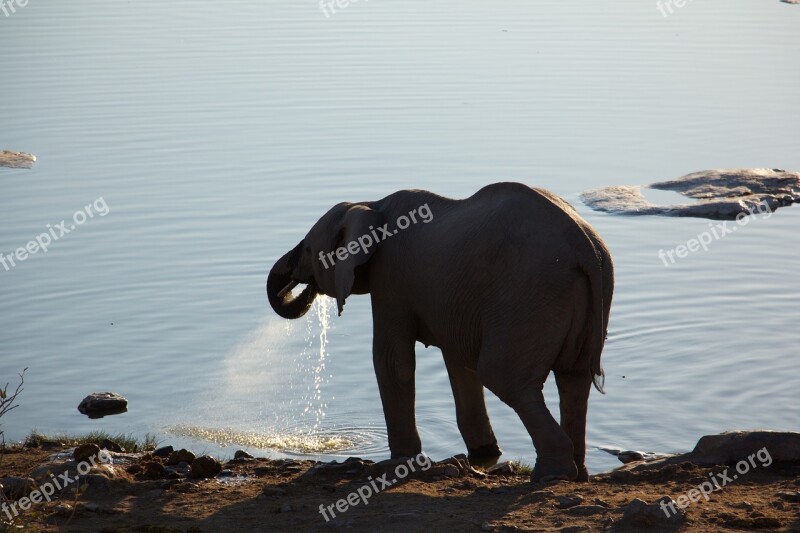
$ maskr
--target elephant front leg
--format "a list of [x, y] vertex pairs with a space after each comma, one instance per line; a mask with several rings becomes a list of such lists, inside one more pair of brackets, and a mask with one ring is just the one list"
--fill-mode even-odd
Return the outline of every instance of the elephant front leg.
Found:
[[417, 456], [421, 451], [421, 443], [415, 421], [415, 356], [413, 339], [399, 340], [396, 336], [380, 335], [377, 326], [373, 348], [373, 361], [379, 388], [387, 428], [389, 445], [392, 458]]
[[457, 424], [468, 450], [470, 461], [491, 464], [502, 454], [490, 423], [486, 408], [483, 387], [476, 372], [455, 361], [444, 357], [455, 401]]

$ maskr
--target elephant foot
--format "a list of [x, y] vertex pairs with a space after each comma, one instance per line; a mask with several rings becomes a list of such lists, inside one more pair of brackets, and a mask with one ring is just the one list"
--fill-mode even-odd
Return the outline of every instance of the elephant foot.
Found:
[[482, 466], [491, 466], [497, 463], [497, 459], [503, 454], [496, 442], [468, 450], [468, 459], [471, 464], [476, 464]]
[[579, 478], [579, 472], [574, 462], [571, 458], [567, 461], [556, 462], [538, 458], [530, 480], [536, 482], [549, 482], [562, 480], [569, 481], [573, 481]]
[[578, 475], [577, 476], [576, 481], [581, 482], [588, 482], [589, 480], [589, 476], [588, 471], [585, 465], [582, 464], [577, 467], [578, 471]]

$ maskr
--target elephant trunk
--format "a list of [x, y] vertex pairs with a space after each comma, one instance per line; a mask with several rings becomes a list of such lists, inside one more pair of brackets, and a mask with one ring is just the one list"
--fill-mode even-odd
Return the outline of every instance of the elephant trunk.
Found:
[[311, 306], [318, 293], [317, 289], [312, 282], [295, 298], [291, 293], [291, 289], [299, 283], [292, 278], [292, 273], [297, 266], [300, 258], [303, 242], [301, 241], [295, 248], [280, 258], [274, 265], [269, 274], [266, 287], [269, 302], [274, 311], [281, 317], [289, 319], [296, 319], [304, 316]]

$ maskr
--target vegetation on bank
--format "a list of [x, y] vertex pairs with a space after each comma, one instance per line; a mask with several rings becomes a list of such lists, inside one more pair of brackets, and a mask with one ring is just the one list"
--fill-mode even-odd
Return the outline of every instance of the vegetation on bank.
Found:
[[90, 443], [100, 446], [107, 441], [111, 441], [119, 445], [127, 452], [153, 451], [159, 442], [155, 436], [147, 433], [139, 439], [132, 434], [119, 433], [115, 435], [104, 431], [93, 431], [83, 435], [58, 434], [46, 435], [34, 430], [25, 439], [24, 446], [33, 448], [45, 446], [77, 446]]

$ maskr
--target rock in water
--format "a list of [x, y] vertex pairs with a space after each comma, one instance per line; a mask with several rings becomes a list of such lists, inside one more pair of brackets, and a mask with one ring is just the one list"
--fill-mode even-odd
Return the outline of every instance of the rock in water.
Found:
[[662, 206], [653, 204], [642, 195], [641, 186], [613, 186], [585, 191], [581, 195], [582, 201], [591, 208], [599, 211], [625, 215], [653, 215], [708, 218], [718, 220], [732, 220], [745, 215], [770, 213], [780, 207], [800, 202], [800, 173], [776, 169], [744, 168], [725, 170], [708, 170], [689, 174], [674, 180], [652, 183], [646, 188], [674, 191], [687, 197], [687, 204]]
[[29, 153], [0, 150], [0, 166], [15, 168], [31, 168], [36, 160], [36, 156]]
[[126, 412], [128, 403], [127, 399], [117, 393], [109, 392], [101, 392], [99, 393], [93, 393], [83, 399], [78, 406], [78, 410], [91, 418], [100, 418], [104, 416]]

